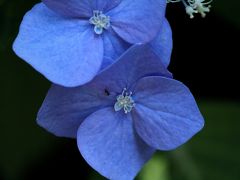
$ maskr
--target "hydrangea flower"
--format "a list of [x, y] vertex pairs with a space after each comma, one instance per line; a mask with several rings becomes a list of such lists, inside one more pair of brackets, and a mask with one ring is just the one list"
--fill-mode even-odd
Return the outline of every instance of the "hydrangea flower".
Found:
[[[57, 84], [68, 87], [72, 87], [84, 84], [92, 79], [98, 72], [114, 62], [122, 53], [132, 45], [138, 43], [147, 43], [154, 39], [161, 30], [163, 25], [166, 2], [165, 0], [43, 0], [43, 2], [34, 6], [25, 16], [21, 24], [19, 34], [14, 43], [13, 48], [17, 55], [27, 62], [51, 81]], [[169, 42], [172, 39], [166, 34], [161, 36], [169, 37]]]
[[158, 58], [160, 58], [146, 45], [139, 45], [131, 48], [115, 63], [99, 74], [90, 82], [82, 86], [73, 88], [66, 88], [56, 85], [52, 86], [39, 112], [37, 121], [39, 125], [58, 136], [66, 137], [77, 138], [78, 147], [82, 155], [89, 164], [101, 174], [109, 179], [117, 179], [126, 180], [133, 179], [141, 168], [150, 158], [156, 150], [169, 150], [174, 149], [186, 142], [203, 127], [204, 121], [193, 97], [187, 87], [172, 78], [171, 74], [167, 71], [165, 67]]

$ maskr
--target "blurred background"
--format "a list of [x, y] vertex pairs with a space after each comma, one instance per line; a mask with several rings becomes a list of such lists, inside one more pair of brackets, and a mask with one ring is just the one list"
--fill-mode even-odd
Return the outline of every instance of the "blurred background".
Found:
[[[239, 66], [240, 38], [239, 34], [240, 24], [240, 2], [236, 0], [214, 0], [211, 11], [204, 19], [198, 15], [192, 20], [187, 16], [181, 3], [169, 4], [167, 10], [167, 17], [172, 27], [173, 32], [174, 46], [170, 69], [173, 73], [175, 78], [185, 83], [192, 91], [206, 120], [205, 128], [189, 142], [176, 150], [169, 152], [158, 152], [146, 165], [140, 173], [136, 180], [240, 180], [240, 111]], [[13, 52], [11, 48], [12, 43], [17, 34], [23, 16], [38, 0], [0, 0], [0, 123], [0, 180], [19, 180], [66, 179], [103, 180], [104, 178], [99, 175], [85, 162], [78, 151], [75, 140], [54, 137], [36, 125], [35, 119], [37, 112], [49, 87], [50, 83], [27, 64], [20, 60]]]

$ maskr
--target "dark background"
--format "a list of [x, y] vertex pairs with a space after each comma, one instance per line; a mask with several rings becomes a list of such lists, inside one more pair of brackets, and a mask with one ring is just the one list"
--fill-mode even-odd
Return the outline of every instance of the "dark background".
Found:
[[[189, 142], [176, 150], [169, 152], [158, 152], [145, 167], [137, 178], [141, 180], [236, 180], [240, 180], [240, 144], [239, 139], [240, 119], [239, 58], [240, 49], [238, 44], [240, 39], [239, 35], [240, 21], [239, 0], [226, 1], [222, 0], [216, 0], [212, 5], [212, 10], [204, 19], [198, 15], [192, 20], [186, 15], [182, 4], [170, 4], [167, 9], [167, 15], [173, 31], [174, 47], [170, 69], [173, 73], [175, 78], [185, 83], [192, 91], [206, 120], [205, 128]], [[22, 17], [38, 1], [32, 0], [0, 0], [0, 129], [0, 180], [11, 180], [74, 179], [99, 180], [104, 179], [86, 164], [78, 151], [75, 140], [54, 137], [39, 127], [35, 122], [36, 114], [50, 85], [48, 81], [28, 65], [19, 59], [13, 52], [11, 48], [12, 43], [17, 34]]]

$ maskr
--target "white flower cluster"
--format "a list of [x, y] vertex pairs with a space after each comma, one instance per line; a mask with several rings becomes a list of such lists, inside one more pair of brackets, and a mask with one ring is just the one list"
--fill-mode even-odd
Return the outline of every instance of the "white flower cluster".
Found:
[[208, 1], [204, 0], [167, 0], [167, 3], [171, 3], [182, 2], [184, 4], [186, 12], [190, 17], [191, 19], [194, 18], [194, 13], [200, 13], [203, 18], [205, 17], [207, 12], [210, 12], [211, 5], [209, 4], [213, 1], [211, 0]]

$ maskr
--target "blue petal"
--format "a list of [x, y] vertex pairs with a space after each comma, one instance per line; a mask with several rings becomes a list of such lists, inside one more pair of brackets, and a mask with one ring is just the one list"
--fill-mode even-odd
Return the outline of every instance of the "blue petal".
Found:
[[71, 88], [65, 88], [60, 86], [54, 85], [51, 88], [40, 109], [37, 117], [37, 121], [39, 125], [55, 135], [59, 136], [75, 138], [77, 134], [77, 130], [84, 119], [91, 114], [96, 111], [107, 106], [113, 106], [113, 100], [111, 96], [107, 96], [106, 92], [97, 85], [93, 83], [83, 86], [85, 87]]
[[169, 150], [174, 149], [181, 145], [187, 141], [194, 135], [201, 130], [204, 124], [204, 120], [190, 91], [181, 83], [177, 81], [170, 79], [157, 76], [154, 77], [147, 77], [140, 80], [137, 85], [135, 90], [136, 92], [134, 99], [136, 104], [135, 109], [133, 113], [133, 117], [136, 129], [139, 135], [144, 141], [152, 147], [157, 149], [164, 150]]
[[[130, 47], [130, 44], [126, 42], [118, 36], [115, 32], [110, 29], [109, 30], [104, 32], [103, 36], [104, 48], [104, 56], [103, 63], [101, 69], [104, 69], [116, 61], [120, 56], [121, 55]], [[112, 32], [109, 32], [110, 31]]]
[[88, 21], [83, 21], [76, 19], [69, 19], [59, 16], [48, 9], [43, 3], [36, 5], [36, 6], [26, 14], [21, 25], [19, 34], [14, 43], [13, 48], [17, 55], [18, 55], [54, 83], [69, 87], [81, 85], [91, 80], [97, 73], [100, 69], [103, 57], [103, 43], [101, 38], [93, 33], [92, 27], [89, 25]]
[[165, 12], [166, 0], [124, 0], [115, 8], [108, 12], [108, 14], [111, 18], [111, 24], [113, 28], [122, 38], [130, 43], [145, 43], [150, 41], [156, 36], [160, 29], [164, 16]]
[[[159, 58], [152, 50], [148, 45], [135, 45], [130, 48], [120, 57], [118, 61], [113, 64], [100, 73], [94, 80], [103, 83], [115, 92], [120, 93], [122, 92], [123, 88], [129, 88], [140, 78], [150, 75], [158, 75], [160, 74], [166, 77], [171, 77], [171, 75], [166, 69], [159, 59]], [[106, 80], [111, 81], [111, 83], [107, 82], [106, 81]]]
[[115, 113], [113, 107], [103, 109], [94, 113], [84, 120], [79, 129], [77, 138], [79, 150], [86, 161], [96, 170], [101, 174], [109, 179], [120, 180], [129, 180], [133, 179], [145, 163], [145, 162], [149, 160], [155, 150], [145, 144], [138, 136], [135, 131], [133, 127], [133, 123], [130, 115], [126, 115], [123, 113]]
[[105, 12], [113, 8], [119, 4], [122, 0], [42, 0], [49, 8], [60, 14], [71, 17], [91, 17], [93, 13], [93, 10], [97, 10]]
[[150, 44], [150, 45], [153, 49], [155, 53], [159, 56], [162, 62], [165, 66], [166, 68], [169, 65], [172, 51], [173, 44], [172, 39], [172, 31], [170, 26], [167, 20], [168, 19], [164, 19], [162, 28], [161, 29], [158, 35]]

